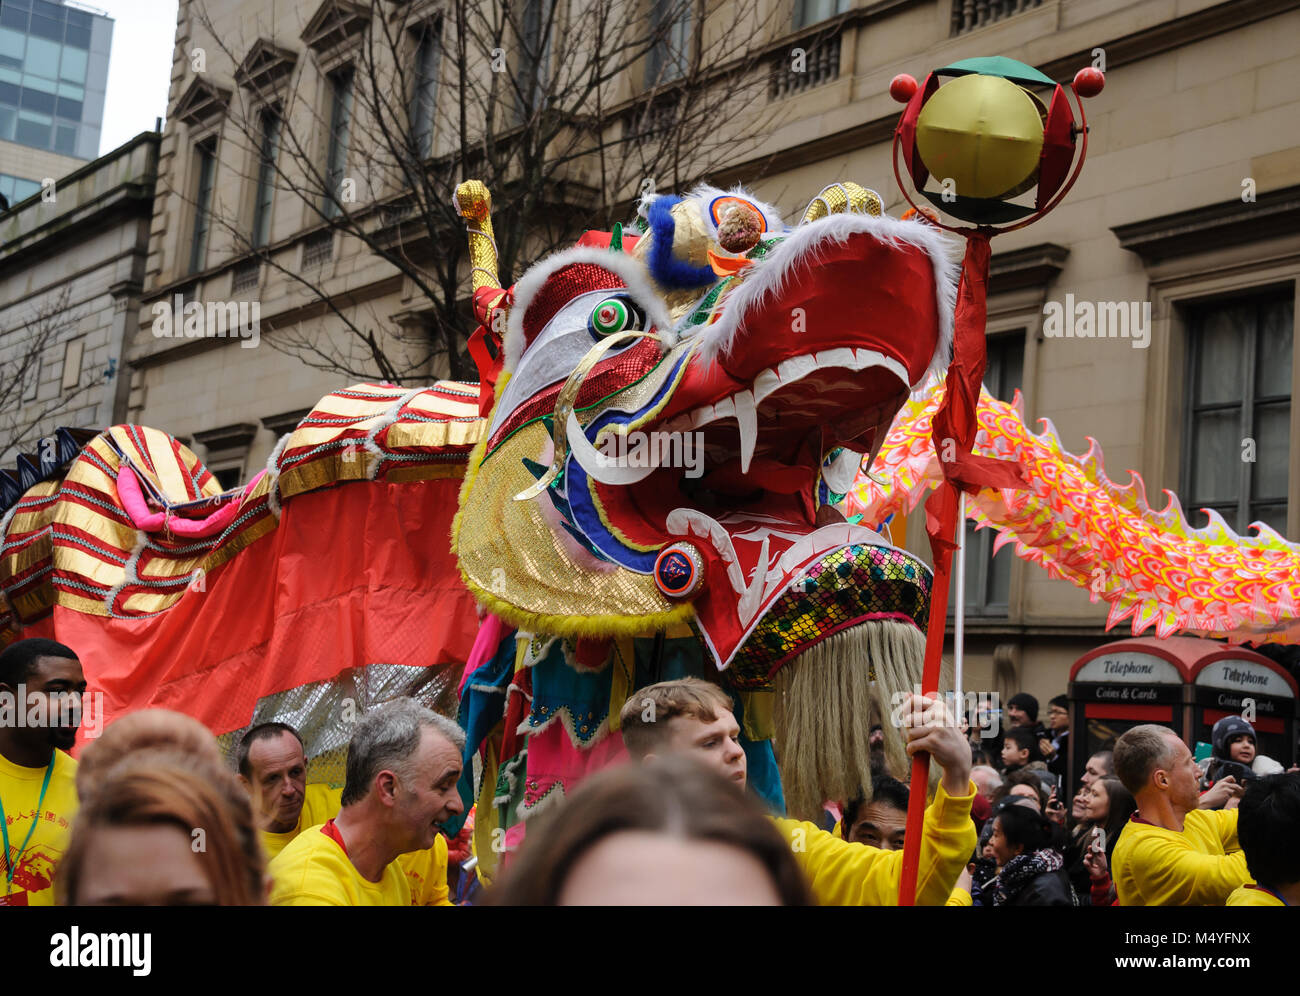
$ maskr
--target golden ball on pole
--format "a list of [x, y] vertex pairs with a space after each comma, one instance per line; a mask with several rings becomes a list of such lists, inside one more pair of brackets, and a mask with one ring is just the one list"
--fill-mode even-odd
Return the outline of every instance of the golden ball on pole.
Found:
[[939, 183], [951, 178], [958, 196], [978, 198], [997, 198], [1015, 194], [1025, 187], [1038, 168], [1043, 142], [1043, 112], [1028, 91], [1005, 78], [971, 73], [944, 84], [926, 102], [917, 118], [916, 147], [923, 163]]

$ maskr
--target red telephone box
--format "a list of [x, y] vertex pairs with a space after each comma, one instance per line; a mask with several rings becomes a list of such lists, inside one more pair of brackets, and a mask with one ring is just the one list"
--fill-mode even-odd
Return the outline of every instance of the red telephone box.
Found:
[[1200, 638], [1176, 637], [1164, 639], [1141, 637], [1111, 642], [1082, 655], [1071, 668], [1069, 690], [1071, 721], [1068, 791], [1073, 794], [1090, 755], [1111, 745], [1125, 731], [1142, 723], [1156, 723], [1174, 729], [1191, 748], [1199, 740], [1208, 742], [1213, 723], [1226, 715], [1240, 715], [1250, 704], [1260, 752], [1288, 766], [1294, 761], [1297, 732], [1297, 683], [1279, 664], [1249, 649]]

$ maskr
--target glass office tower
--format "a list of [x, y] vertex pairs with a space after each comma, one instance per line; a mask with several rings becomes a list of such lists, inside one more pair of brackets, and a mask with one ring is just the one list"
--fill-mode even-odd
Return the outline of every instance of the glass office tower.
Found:
[[[0, 0], [0, 143], [9, 142], [88, 161], [98, 157], [113, 20], [87, 8], [40, 0]], [[11, 204], [39, 190], [39, 180], [14, 176], [0, 168], [0, 193], [6, 196]]]

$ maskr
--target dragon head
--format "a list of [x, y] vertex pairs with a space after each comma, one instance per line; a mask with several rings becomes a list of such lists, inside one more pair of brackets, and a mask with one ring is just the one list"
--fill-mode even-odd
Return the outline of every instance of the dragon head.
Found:
[[575, 638], [651, 634], [692, 618], [718, 667], [740, 688], [765, 688], [781, 667], [832, 634], [871, 619], [901, 619], [919, 637], [928, 604], [929, 574], [924, 565], [835, 509], [866, 458], [873, 458], [901, 405], [932, 369], [944, 368], [951, 341], [957, 267], [938, 229], [884, 216], [879, 196], [852, 184], [835, 184], [815, 198], [799, 225], [786, 227], [775, 209], [741, 192], [702, 187], [682, 198], [660, 195], [642, 200], [643, 234], [596, 233], [533, 266], [513, 287], [487, 436], [471, 458], [453, 538], [464, 581], [493, 612], [523, 629]]

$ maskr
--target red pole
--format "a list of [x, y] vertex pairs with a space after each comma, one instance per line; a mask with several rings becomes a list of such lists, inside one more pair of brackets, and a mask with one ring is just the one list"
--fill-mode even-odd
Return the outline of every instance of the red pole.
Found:
[[[953, 357], [946, 378], [944, 398], [933, 419], [932, 437], [945, 479], [926, 503], [927, 528], [935, 567], [922, 680], [922, 693], [929, 697], [937, 693], [946, 624], [952, 554], [956, 547], [956, 529], [965, 526], [957, 521], [959, 487], [972, 492], [980, 487], [1022, 487], [1026, 484], [1019, 466], [971, 453], [977, 428], [977, 408], [986, 362], [985, 334], [986, 292], [989, 269], [991, 228], [964, 231], [967, 241], [954, 319]], [[927, 798], [929, 753], [919, 753], [913, 759], [898, 905], [914, 905], [923, 824]]]
[[[922, 750], [913, 756], [899, 896], [899, 906], [914, 905], [924, 818], [927, 796], [930, 755]], [[935, 555], [936, 560], [928, 624], [921, 692], [928, 697], [937, 692], [945, 633], [952, 558], [950, 549], [940, 548]], [[927, 516], [936, 515], [937, 536], [956, 538], [955, 528], [961, 528], [963, 524], [956, 522], [957, 490], [954, 484], [945, 480], [927, 502]]]

